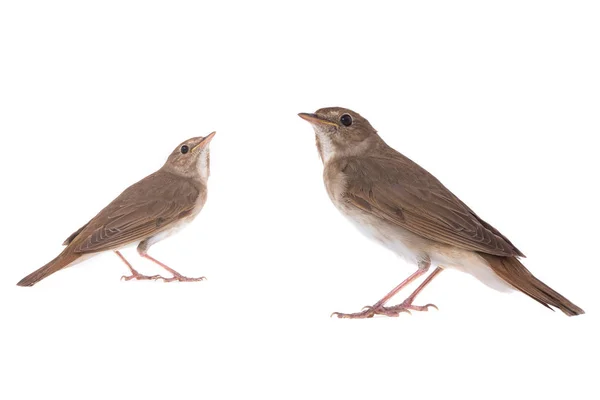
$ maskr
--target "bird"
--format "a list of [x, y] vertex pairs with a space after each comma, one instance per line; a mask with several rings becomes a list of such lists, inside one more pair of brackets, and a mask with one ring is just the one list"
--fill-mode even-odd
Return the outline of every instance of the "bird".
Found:
[[[482, 219], [429, 172], [385, 143], [369, 122], [358, 113], [341, 107], [321, 108], [314, 113], [299, 113], [300, 117], [311, 124], [315, 132], [317, 149], [324, 166], [323, 177], [326, 190], [335, 207], [363, 234], [389, 249], [408, 262], [417, 266], [417, 270], [374, 304], [354, 313], [333, 312], [332, 316], [351, 319], [370, 318], [376, 315], [395, 317], [404, 312], [427, 311], [431, 307], [438, 309], [434, 304], [415, 305], [414, 300], [421, 291], [446, 268], [454, 268], [468, 273], [494, 289], [505, 291], [515, 289], [522, 292], [551, 310], [555, 307], [569, 316], [584, 314], [583, 310], [535, 277], [519, 259], [526, 257], [508, 238]], [[427, 274], [432, 264], [437, 266], [401, 304], [386, 306], [387, 302], [407, 285]]]
[[[87, 223], [68, 237], [63, 244], [65, 248], [58, 256], [17, 283], [18, 286], [31, 286], [60, 270], [78, 263], [102, 252], [113, 251], [127, 266], [132, 275], [123, 275], [123, 280], [156, 280], [188, 282], [205, 280], [205, 277], [193, 278], [184, 276], [148, 254], [149, 248], [156, 243], [172, 235], [192, 221], [202, 209], [207, 199], [207, 183], [210, 173], [210, 155], [209, 144], [217, 132], [213, 132], [205, 137], [194, 137], [183, 142], [174, 149], [163, 166], [155, 172], [130, 186]], [[125, 258], [119, 250], [136, 244], [139, 255], [157, 264], [170, 273], [172, 277], [141, 275]]]

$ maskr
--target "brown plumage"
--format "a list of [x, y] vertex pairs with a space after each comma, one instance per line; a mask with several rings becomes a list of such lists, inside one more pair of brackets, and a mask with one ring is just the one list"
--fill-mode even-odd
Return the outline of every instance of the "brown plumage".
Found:
[[74, 253], [69, 249], [65, 249], [58, 256], [42, 267], [23, 278], [23, 279], [16, 284], [19, 286], [32, 286], [43, 279], [73, 263], [83, 255]]
[[479, 253], [491, 266], [495, 273], [512, 286], [548, 308], [551, 306], [559, 309], [568, 316], [573, 316], [586, 313], [579, 307], [538, 279], [515, 257], [501, 257], [483, 253]]
[[397, 225], [425, 238], [464, 249], [502, 256], [524, 256], [505, 236], [481, 219], [428, 172], [390, 147], [382, 146], [374, 156], [362, 158], [350, 157], [334, 161], [338, 165], [332, 165], [328, 168], [341, 170], [348, 178], [345, 193], [347, 202], [366, 209], [380, 218]]
[[[411, 303], [425, 285], [444, 268], [451, 267], [470, 273], [491, 287], [500, 288], [507, 285], [521, 291], [544, 305], [558, 308], [570, 316], [584, 313], [581, 309], [534, 277], [517, 259], [525, 255], [496, 229], [483, 220], [430, 173], [386, 144], [365, 118], [350, 110], [334, 107], [319, 110], [314, 114], [299, 114], [313, 125], [316, 135], [317, 147], [324, 164], [323, 177], [328, 194], [336, 207], [365, 234], [419, 266], [417, 271], [373, 306], [361, 312], [350, 314], [334, 313], [340, 317], [351, 318], [367, 318], [377, 314], [394, 316], [409, 310], [426, 310], [427, 306], [415, 306]], [[431, 277], [400, 305], [386, 308], [385, 303], [403, 287], [425, 273], [433, 262], [438, 268]]]
[[[66, 247], [61, 254], [44, 266], [22, 279], [17, 285], [22, 286], [31, 286], [52, 274], [83, 259], [100, 252], [112, 250], [117, 252], [121, 248], [134, 243], [139, 243], [138, 251], [141, 255], [154, 261], [146, 252], [150, 246], [173, 233], [187, 222], [191, 222], [200, 211], [205, 203], [207, 190], [206, 185], [209, 173], [208, 158], [208, 144], [214, 134], [205, 137], [192, 138], [180, 144], [172, 153], [163, 167], [157, 171], [129, 187], [86, 224], [67, 238], [63, 243]], [[163, 278], [157, 275], [150, 277], [138, 273], [124, 259], [133, 274], [128, 279], [154, 279]], [[160, 263], [159, 264], [173, 273], [175, 279], [165, 277], [165, 280], [198, 280], [194, 278], [186, 278]]]

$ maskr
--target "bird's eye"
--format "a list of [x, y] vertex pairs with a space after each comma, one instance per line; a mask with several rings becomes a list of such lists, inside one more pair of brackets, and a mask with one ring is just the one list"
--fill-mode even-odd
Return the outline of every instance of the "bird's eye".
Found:
[[343, 114], [340, 119], [341, 124], [347, 127], [351, 125], [352, 125], [353, 122], [352, 117], [348, 114]]
[[190, 148], [186, 145], [183, 145], [180, 150], [182, 154], [184, 154], [188, 153], [189, 149]]

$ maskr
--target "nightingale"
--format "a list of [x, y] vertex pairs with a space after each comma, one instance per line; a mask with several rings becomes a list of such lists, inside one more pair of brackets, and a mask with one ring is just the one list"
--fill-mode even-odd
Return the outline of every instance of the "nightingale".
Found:
[[[31, 286], [54, 273], [104, 251], [113, 251], [129, 268], [131, 275], [121, 277], [126, 280], [153, 280], [162, 279], [166, 282], [177, 281], [199, 281], [206, 278], [192, 278], [186, 277], [149, 255], [148, 250], [154, 244], [175, 233], [194, 219], [203, 208], [207, 197], [207, 182], [210, 172], [210, 159], [209, 144], [216, 133], [212, 133], [205, 137], [194, 137], [178, 145], [160, 169], [129, 187], [86, 224], [68, 237], [64, 242], [65, 249], [54, 259], [18, 282], [18, 286]], [[150, 260], [168, 271], [173, 276], [167, 277], [156, 275], [149, 276], [141, 274], [125, 259], [119, 250], [137, 243], [137, 250], [140, 256]]]
[[[355, 313], [332, 313], [339, 318], [370, 318], [376, 315], [397, 316], [402, 312], [427, 311], [433, 304], [421, 306], [412, 304], [416, 297], [428, 284], [446, 268], [455, 268], [472, 275], [490, 287], [501, 290], [514, 289], [521, 291], [548, 308], [556, 307], [569, 316], [584, 314], [583, 310], [535, 277], [518, 259], [525, 255], [496, 229], [482, 219], [438, 180], [423, 168], [386, 144], [367, 120], [357, 113], [342, 107], [321, 108], [315, 113], [300, 113], [300, 117], [312, 124], [316, 135], [316, 146], [324, 165], [323, 178], [328, 195], [336, 208], [356, 226], [363, 234], [388, 248], [409, 262], [417, 265], [417, 270], [375, 304]], [[400, 305], [386, 306], [387, 302], [404, 287], [426, 274], [432, 264], [437, 267]]]

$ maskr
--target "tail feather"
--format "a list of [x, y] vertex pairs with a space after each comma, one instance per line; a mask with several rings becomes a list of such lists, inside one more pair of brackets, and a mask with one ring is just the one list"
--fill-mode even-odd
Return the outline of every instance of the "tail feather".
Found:
[[66, 267], [71, 264], [81, 256], [66, 250], [61, 253], [61, 254], [51, 261], [42, 267], [25, 277], [16, 284], [19, 286], [32, 286], [43, 279], [56, 272]]
[[584, 314], [584, 310], [579, 307], [535, 277], [516, 257], [503, 257], [480, 253], [481, 256], [488, 262], [495, 273], [511, 285], [548, 308], [555, 307], [559, 309], [564, 313], [569, 316]]

